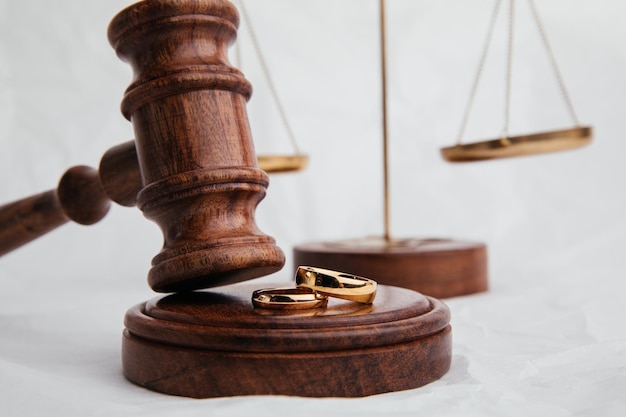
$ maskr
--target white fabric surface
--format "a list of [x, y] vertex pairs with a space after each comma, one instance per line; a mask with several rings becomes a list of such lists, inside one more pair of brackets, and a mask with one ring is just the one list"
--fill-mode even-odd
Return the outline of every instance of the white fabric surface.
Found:
[[[70, 224], [0, 259], [0, 416], [107, 416], [314, 415], [547, 416], [626, 416], [626, 293], [624, 243], [626, 220], [624, 113], [626, 96], [626, 1], [540, 0], [536, 1], [580, 119], [596, 128], [595, 142], [588, 148], [572, 152], [462, 166], [447, 165], [438, 155], [438, 148], [454, 143], [493, 3], [486, 0], [388, 0], [392, 233], [398, 237], [447, 237], [483, 241], [489, 245], [491, 289], [488, 293], [446, 300], [452, 311], [454, 353], [451, 371], [440, 380], [420, 389], [353, 400], [254, 397], [193, 400], [154, 393], [129, 384], [122, 376], [119, 356], [123, 314], [128, 307], [154, 296], [144, 281], [151, 257], [160, 249], [161, 232], [135, 209], [117, 207], [99, 224], [89, 227]], [[301, 146], [311, 157], [310, 168], [299, 174], [272, 176], [266, 199], [257, 208], [257, 224], [275, 238], [289, 257], [285, 270], [258, 282], [291, 280], [291, 248], [298, 243], [382, 234], [382, 194], [377, 2], [373, 0], [251, 0], [247, 3], [276, 84]], [[132, 128], [119, 112], [119, 103], [130, 78], [130, 68], [118, 60], [106, 40], [106, 25], [127, 0], [0, 1], [0, 201], [7, 202], [55, 187], [61, 173], [74, 164], [96, 165], [105, 149], [132, 138]], [[524, 1], [520, 3], [515, 61], [511, 129], [516, 134], [568, 126], [569, 121]], [[248, 110], [258, 153], [290, 152], [289, 144], [253, 52], [245, 27], [241, 29], [242, 67], [256, 89]], [[502, 125], [504, 31], [501, 21], [466, 137], [479, 139], [497, 136]]]

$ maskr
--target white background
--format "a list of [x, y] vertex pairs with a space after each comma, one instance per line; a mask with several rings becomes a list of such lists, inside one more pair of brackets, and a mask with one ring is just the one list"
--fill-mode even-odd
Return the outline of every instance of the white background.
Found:
[[[145, 282], [150, 260], [161, 247], [161, 232], [134, 208], [113, 207], [106, 219], [91, 227], [69, 224], [0, 260], [0, 416], [56, 415], [316, 415], [320, 413], [366, 415], [432, 413], [436, 415], [476, 415], [623, 416], [626, 412], [626, 337], [624, 295], [626, 217], [624, 111], [626, 104], [626, 2], [615, 0], [536, 0], [537, 5], [581, 122], [595, 126], [594, 144], [584, 149], [549, 155], [454, 166], [441, 160], [438, 148], [454, 144], [479, 57], [492, 7], [492, 0], [387, 0], [392, 234], [397, 237], [449, 237], [486, 242], [490, 252], [490, 292], [447, 300], [453, 315], [454, 355], [451, 371], [441, 380], [421, 389], [357, 400], [256, 397], [195, 401], [153, 393], [131, 385], [121, 375], [119, 353], [123, 314], [128, 307], [154, 296]], [[291, 248], [298, 243], [380, 235], [383, 228], [378, 2], [374, 0], [248, 0], [247, 6], [277, 89], [301, 148], [310, 155], [310, 168], [299, 174], [272, 175], [267, 197], [257, 208], [258, 227], [278, 240], [289, 261], [282, 272], [258, 282], [291, 280]], [[119, 104], [130, 79], [130, 68], [116, 57], [105, 36], [109, 20], [129, 3], [125, 0], [0, 1], [0, 202], [8, 202], [54, 187], [65, 169], [78, 164], [96, 166], [106, 148], [133, 138], [131, 125], [120, 115]], [[513, 77], [511, 131], [518, 134], [567, 127], [571, 124], [525, 1], [519, 1]], [[256, 89], [248, 109], [257, 154], [292, 151], [244, 25], [239, 33], [243, 70]], [[467, 133], [467, 140], [496, 138], [502, 128], [505, 28], [502, 14]]]

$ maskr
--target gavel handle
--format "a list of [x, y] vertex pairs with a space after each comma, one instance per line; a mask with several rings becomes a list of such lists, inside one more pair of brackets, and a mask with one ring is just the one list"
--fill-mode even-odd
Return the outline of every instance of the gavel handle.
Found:
[[103, 155], [99, 170], [85, 166], [72, 167], [63, 175], [56, 189], [45, 192], [0, 206], [0, 256], [36, 239], [71, 220], [84, 225], [90, 225], [99, 221], [107, 214], [112, 200], [126, 206], [135, 206], [136, 196], [142, 185], [134, 140], [112, 148]]
[[92, 168], [84, 166], [78, 166], [70, 169], [63, 175], [57, 189], [41, 193], [0, 207], [0, 256], [5, 254], [39, 237], [71, 220], [87, 225], [95, 223], [104, 217], [110, 208], [110, 201], [100, 186], [98, 178], [98, 171]]
[[[62, 177], [56, 190], [52, 190], [0, 206], [0, 257], [7, 253], [24, 245], [55, 229], [71, 220], [84, 225], [91, 225], [102, 219], [110, 209], [110, 200], [127, 207], [136, 205], [136, 198], [143, 185], [136, 150], [135, 141], [131, 140], [110, 149], [103, 156], [98, 170], [85, 166], [77, 166], [69, 169]], [[269, 172], [281, 172], [270, 160], [259, 159], [259, 167]]]
[[55, 229], [69, 221], [59, 203], [56, 190], [51, 190], [15, 202], [0, 206], [0, 256], [20, 247]]

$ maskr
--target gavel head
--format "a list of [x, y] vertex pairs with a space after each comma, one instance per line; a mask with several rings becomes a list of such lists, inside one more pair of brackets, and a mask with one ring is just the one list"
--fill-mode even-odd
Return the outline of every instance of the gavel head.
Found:
[[133, 67], [133, 80], [122, 101], [122, 112], [133, 124], [143, 187], [137, 197], [137, 204], [147, 217], [159, 225], [164, 235], [164, 248], [153, 259], [148, 281], [155, 291], [170, 292], [212, 287], [255, 278], [278, 271], [284, 264], [284, 255], [272, 239], [257, 228], [254, 217], [256, 206], [264, 198], [268, 182], [267, 174], [258, 168], [245, 107], [253, 89], [242, 73], [228, 64], [227, 49], [235, 40], [239, 20], [236, 8], [228, 0], [144, 0], [121, 11], [110, 24], [108, 36], [119, 57]]

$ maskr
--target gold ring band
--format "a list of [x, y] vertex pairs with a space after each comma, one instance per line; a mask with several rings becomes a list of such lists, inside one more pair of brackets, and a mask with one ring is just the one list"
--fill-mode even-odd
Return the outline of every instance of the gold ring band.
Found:
[[255, 307], [268, 309], [285, 310], [293, 310], [321, 308], [326, 306], [328, 300], [326, 296], [317, 293], [310, 289], [302, 287], [303, 288], [276, 288], [262, 289], [254, 291], [252, 295], [252, 302]]
[[299, 288], [307, 288], [312, 290], [319, 294], [326, 296], [344, 299], [365, 304], [371, 304], [374, 300], [376, 295], [377, 283], [373, 280], [341, 272], [325, 269], [307, 266], [299, 266], [296, 272], [296, 283]]

